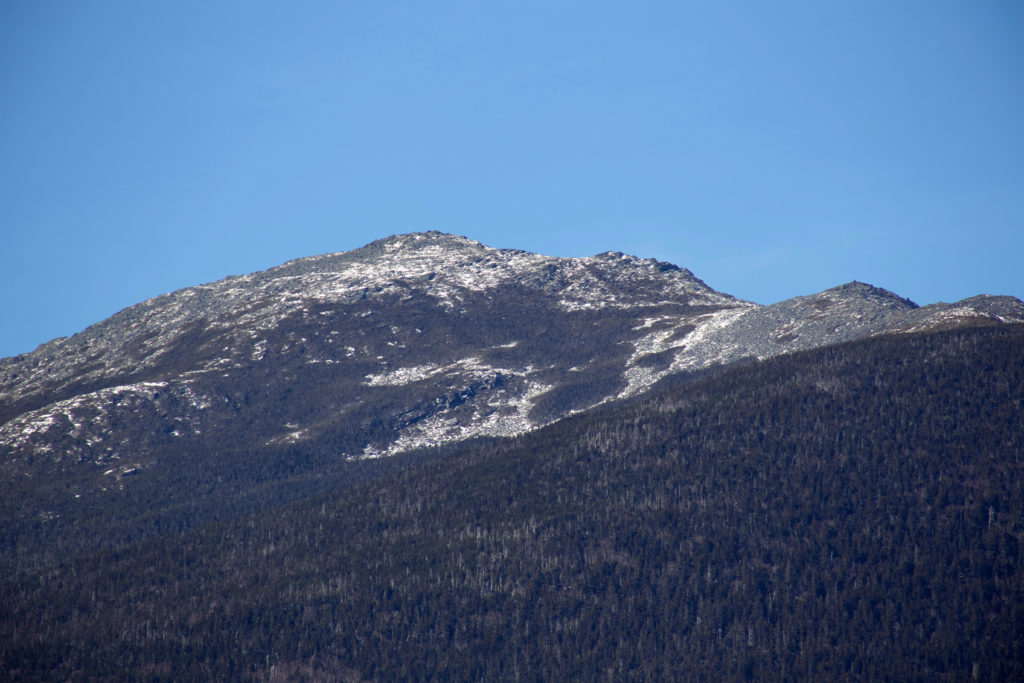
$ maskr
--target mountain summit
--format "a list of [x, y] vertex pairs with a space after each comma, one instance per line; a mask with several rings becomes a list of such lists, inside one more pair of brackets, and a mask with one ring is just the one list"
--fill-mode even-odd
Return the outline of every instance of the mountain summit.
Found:
[[477, 437], [519, 435], [585, 409], [641, 395], [662, 380], [746, 358], [758, 359], [873, 335], [969, 324], [1024, 322], [1024, 304], [1011, 297], [977, 297], [957, 303], [920, 307], [885, 290], [857, 282], [764, 307], [713, 290], [683, 267], [608, 251], [588, 258], [558, 258], [517, 250], [495, 249], [464, 237], [429, 231], [387, 237], [355, 250], [294, 260], [269, 270], [176, 291], [132, 306], [72, 337], [53, 340], [31, 353], [0, 361], [0, 440], [4, 468], [43, 464], [82, 467], [83, 487], [102, 487], [129, 474], [141, 477], [155, 462], [183, 451], [198, 453], [243, 448], [252, 453], [307, 444], [346, 458], [385, 455]]

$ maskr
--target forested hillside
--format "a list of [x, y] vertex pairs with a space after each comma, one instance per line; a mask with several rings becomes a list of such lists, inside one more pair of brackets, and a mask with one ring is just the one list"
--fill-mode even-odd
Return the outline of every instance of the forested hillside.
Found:
[[90, 533], [102, 535], [108, 522], [119, 543], [38, 554], [4, 575], [0, 589], [0, 668], [11, 679], [98, 680], [665, 680], [868, 679], [907, 680], [1023, 680], [1024, 664], [1024, 328], [1018, 325], [877, 338], [726, 368], [604, 413], [588, 413], [514, 439], [486, 441], [415, 454], [396, 466], [308, 485], [285, 503], [196, 520], [185, 532], [152, 530], [134, 542], [113, 509], [91, 521]]

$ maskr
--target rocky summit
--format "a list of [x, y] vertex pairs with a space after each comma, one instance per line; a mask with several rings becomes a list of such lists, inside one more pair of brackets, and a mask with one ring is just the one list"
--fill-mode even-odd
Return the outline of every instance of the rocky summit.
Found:
[[979, 296], [953, 304], [919, 306], [888, 291], [856, 282], [763, 307], [713, 290], [684, 267], [609, 251], [587, 258], [558, 258], [516, 250], [495, 249], [464, 237], [432, 232], [391, 236], [355, 250], [295, 260], [269, 270], [176, 291], [135, 305], [69, 338], [56, 339], [25, 355], [0, 360], [0, 464], [10, 477], [31, 475], [36, 468], [78, 471], [77, 491], [117, 488], [146, 473], [160, 459], [232, 449], [257, 452], [308, 445], [347, 460], [382, 456], [479, 437], [517, 435], [594, 407], [643, 395], [658, 383], [744, 359], [759, 359], [874, 335], [916, 332], [954, 326], [1024, 322], [1024, 303], [1012, 297]]

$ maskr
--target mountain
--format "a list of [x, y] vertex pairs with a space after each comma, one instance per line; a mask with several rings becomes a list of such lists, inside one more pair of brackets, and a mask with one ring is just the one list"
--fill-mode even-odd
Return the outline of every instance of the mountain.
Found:
[[1024, 321], [1024, 304], [1011, 297], [977, 297], [957, 303], [920, 307], [885, 290], [855, 283], [763, 307], [713, 290], [687, 270], [671, 264], [609, 252], [586, 258], [555, 258], [521, 251], [494, 249], [463, 237], [431, 232], [389, 237], [349, 252], [299, 259], [270, 270], [180, 290], [133, 306], [73, 336], [48, 342], [30, 354], [0, 360], [0, 462], [7, 476], [33, 466], [80, 469], [75, 496], [144, 476], [158, 460], [182, 451], [207, 452], [243, 447], [252, 453], [295, 444], [325, 444], [339, 457], [382, 456], [479, 437], [518, 435], [584, 410], [644, 394], [660, 382], [747, 358], [759, 359], [878, 334]]
[[1014, 680], [1024, 677], [1024, 324], [1024, 302], [988, 295], [924, 307], [858, 281], [764, 307], [715, 291], [683, 267], [617, 253], [565, 259], [488, 247], [463, 237], [432, 232], [389, 237], [352, 251], [292, 261], [270, 270], [180, 290], [133, 306], [85, 330], [0, 364], [0, 667], [12, 680], [564, 680], [767, 679]]

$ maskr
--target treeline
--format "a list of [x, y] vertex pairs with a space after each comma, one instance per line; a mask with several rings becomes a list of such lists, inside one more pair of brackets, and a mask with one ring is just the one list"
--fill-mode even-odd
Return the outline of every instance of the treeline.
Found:
[[578, 416], [526, 437], [427, 454], [339, 489], [331, 487], [272, 509], [206, 523], [14, 573], [0, 584], [0, 668], [10, 679], [103, 680], [656, 680], [721, 679], [1024, 680], [1024, 329], [988, 328], [857, 342], [720, 371], [609, 413]]

